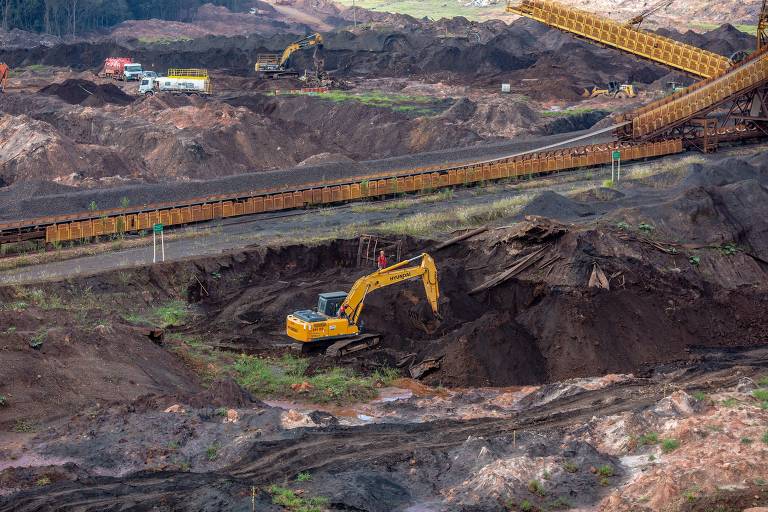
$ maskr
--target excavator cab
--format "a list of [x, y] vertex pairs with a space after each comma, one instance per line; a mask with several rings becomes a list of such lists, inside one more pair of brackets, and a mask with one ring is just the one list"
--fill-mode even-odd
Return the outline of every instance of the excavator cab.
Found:
[[347, 297], [347, 292], [329, 292], [319, 294], [318, 301], [317, 312], [330, 317], [337, 315], [341, 305]]

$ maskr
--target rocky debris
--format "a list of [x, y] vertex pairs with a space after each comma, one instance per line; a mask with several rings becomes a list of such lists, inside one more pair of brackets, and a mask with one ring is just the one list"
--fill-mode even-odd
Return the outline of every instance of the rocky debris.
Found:
[[311, 156], [295, 165], [297, 167], [302, 167], [320, 165], [331, 163], [336, 164], [351, 163], [355, 163], [355, 161], [345, 155], [325, 152]]

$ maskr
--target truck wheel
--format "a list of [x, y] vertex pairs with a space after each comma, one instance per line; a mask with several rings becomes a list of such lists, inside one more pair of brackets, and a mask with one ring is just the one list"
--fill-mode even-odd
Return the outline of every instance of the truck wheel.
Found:
[[621, 99], [625, 99], [627, 98], [627, 94], [625, 92], [621, 91], [616, 94], [616, 98]]

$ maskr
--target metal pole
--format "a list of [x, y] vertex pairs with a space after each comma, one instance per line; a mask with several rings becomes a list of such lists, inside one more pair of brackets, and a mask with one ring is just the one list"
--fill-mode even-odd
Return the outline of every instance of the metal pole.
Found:
[[161, 242], [162, 258], [163, 263], [165, 260], [164, 240], [164, 231], [161, 231]]
[[356, 11], [355, 0], [352, 1], [353, 7], [353, 20], [354, 26], [356, 29]]
[[619, 157], [618, 161], [617, 178], [617, 182], [620, 181], [621, 175], [621, 160]]
[[153, 263], [156, 263], [156, 234], [153, 228]]
[[615, 166], [615, 159], [612, 158], [611, 176], [611, 181], [614, 182], [614, 176], [615, 170], [614, 172]]

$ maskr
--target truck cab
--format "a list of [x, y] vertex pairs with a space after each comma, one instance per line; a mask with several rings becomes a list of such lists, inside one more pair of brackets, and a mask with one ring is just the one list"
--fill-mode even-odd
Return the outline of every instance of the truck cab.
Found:
[[139, 87], [139, 94], [143, 94], [145, 95], [150, 94], [154, 94], [157, 90], [156, 84], [158, 83], [158, 78], [145, 77], [140, 80]]
[[125, 64], [123, 70], [123, 79], [127, 81], [140, 80], [144, 71], [141, 64], [137, 63], [131, 63], [129, 64]]

